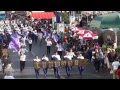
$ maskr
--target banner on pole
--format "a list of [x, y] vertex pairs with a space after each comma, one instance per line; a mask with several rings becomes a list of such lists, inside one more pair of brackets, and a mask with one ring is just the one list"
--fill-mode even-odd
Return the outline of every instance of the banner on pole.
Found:
[[70, 21], [70, 25], [72, 25], [75, 21], [75, 16], [71, 16], [69, 17]]
[[57, 31], [60, 32], [64, 32], [65, 25], [63, 24], [65, 23], [57, 23]]
[[56, 17], [52, 17], [52, 27], [55, 28]]

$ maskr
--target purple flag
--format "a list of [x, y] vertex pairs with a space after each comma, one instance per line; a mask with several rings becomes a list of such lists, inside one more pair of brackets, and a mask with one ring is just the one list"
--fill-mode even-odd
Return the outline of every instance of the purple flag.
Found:
[[58, 23], [62, 22], [60, 21], [61, 13], [60, 12], [56, 12], [56, 22]]
[[11, 36], [12, 40], [9, 45], [9, 49], [14, 49], [15, 51], [19, 51], [20, 47], [20, 37], [17, 33], [13, 33]]
[[52, 37], [55, 42], [58, 42], [58, 37], [55, 33], [53, 36], [54, 37]]

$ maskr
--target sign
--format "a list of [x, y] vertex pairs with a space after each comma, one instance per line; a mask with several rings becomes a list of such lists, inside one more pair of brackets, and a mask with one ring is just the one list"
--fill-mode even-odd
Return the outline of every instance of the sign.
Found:
[[57, 31], [60, 32], [64, 32], [65, 27], [64, 23], [57, 23]]
[[0, 20], [4, 20], [6, 18], [6, 14], [5, 11], [0, 11]]
[[69, 17], [70, 21], [70, 25], [71, 27], [75, 27], [75, 16], [71, 16]]
[[55, 27], [56, 17], [52, 17], [52, 27], [54, 28]]
[[5, 11], [0, 11], [0, 14], [5, 14]]

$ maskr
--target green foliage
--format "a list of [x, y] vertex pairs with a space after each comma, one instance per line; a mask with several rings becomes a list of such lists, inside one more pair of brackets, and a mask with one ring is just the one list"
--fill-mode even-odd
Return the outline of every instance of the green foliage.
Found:
[[63, 12], [62, 15], [62, 20], [65, 24], [69, 24], [70, 23], [69, 18], [69, 13], [65, 12]]
[[[104, 51], [105, 49], [105, 51], [109, 48], [113, 49], [112, 48], [112, 46], [107, 45], [103, 45], [102, 47]], [[115, 51], [120, 53], [120, 47], [119, 45], [116, 49], [117, 50]]]
[[102, 47], [105, 51], [109, 48], [112, 48], [112, 46], [107, 45], [103, 45]]
[[120, 47], [119, 45], [116, 49], [117, 52], [120, 52]]

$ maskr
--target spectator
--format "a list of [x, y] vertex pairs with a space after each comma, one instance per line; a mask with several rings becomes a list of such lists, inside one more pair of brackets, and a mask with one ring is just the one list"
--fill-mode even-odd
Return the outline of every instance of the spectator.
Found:
[[113, 75], [113, 79], [116, 79], [116, 73], [118, 68], [120, 64], [120, 63], [117, 58], [116, 60], [115, 58], [115, 62], [114, 60], [112, 64]]
[[12, 64], [11, 63], [7, 65], [5, 69], [5, 75], [14, 76], [14, 69], [12, 68]]
[[119, 64], [117, 71], [116, 75], [117, 73], [117, 79], [120, 79], [120, 66]]

